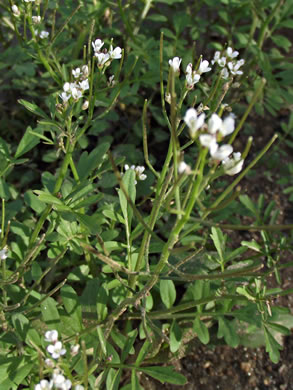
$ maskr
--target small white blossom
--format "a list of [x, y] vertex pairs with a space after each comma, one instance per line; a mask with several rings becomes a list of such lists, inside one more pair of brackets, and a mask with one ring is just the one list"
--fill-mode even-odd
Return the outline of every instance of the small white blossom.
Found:
[[219, 59], [221, 54], [220, 51], [216, 51], [214, 54], [214, 57], [212, 61], [211, 62], [213, 66], [216, 62], [218, 62]]
[[84, 386], [80, 385], [76, 385], [74, 389], [77, 390], [84, 390]]
[[174, 58], [169, 60], [169, 64], [171, 68], [172, 68], [175, 73], [179, 73], [180, 71], [180, 66], [182, 59], [178, 57], [174, 57]]
[[113, 47], [111, 44], [109, 51], [109, 55], [111, 59], [120, 59], [122, 56], [122, 49], [120, 47], [116, 47], [113, 51]]
[[223, 145], [219, 147], [218, 144], [214, 144], [210, 149], [210, 152], [212, 159], [216, 160], [221, 161], [225, 160], [233, 151], [233, 147], [231, 145], [227, 144]]
[[1, 250], [0, 251], [0, 258], [1, 260], [5, 260], [8, 256], [8, 251], [7, 247], [5, 247]]
[[244, 60], [243, 59], [236, 62], [237, 63], [230, 62], [227, 64], [230, 71], [232, 75], [241, 75], [244, 73], [238, 69], [244, 64]]
[[225, 173], [231, 176], [237, 174], [242, 170], [244, 161], [245, 160], [241, 159], [241, 153], [237, 152], [235, 153], [233, 153], [233, 157], [231, 158], [229, 158], [229, 157], [223, 160], [222, 163]]
[[52, 389], [53, 385], [53, 383], [51, 380], [50, 382], [47, 380], [41, 380], [40, 383], [35, 386], [35, 390], [48, 390]]
[[11, 9], [15, 17], [19, 17], [20, 16], [20, 12], [17, 6], [18, 5], [12, 5]]
[[208, 72], [212, 69], [209, 66], [209, 62], [206, 60], [200, 62], [199, 69], [198, 68], [197, 72], [200, 76], [203, 72], [204, 73]]
[[55, 364], [51, 359], [47, 358], [44, 362], [46, 367], [52, 368], [56, 365]]
[[201, 145], [210, 149], [213, 149], [215, 144], [216, 146], [217, 144], [215, 136], [214, 136], [210, 134], [201, 134], [199, 138]]
[[110, 59], [110, 55], [107, 53], [97, 53], [96, 51], [95, 56], [97, 59], [97, 63], [99, 67], [101, 67], [107, 63]]
[[32, 22], [35, 24], [40, 24], [41, 22], [41, 16], [32, 16]]
[[78, 68], [72, 70], [72, 74], [74, 77], [75, 78], [79, 78], [81, 75], [81, 70], [78, 66]]
[[222, 120], [217, 114], [213, 113], [208, 122], [208, 130], [210, 134], [214, 134], [220, 129], [222, 124]]
[[200, 79], [200, 75], [195, 71], [192, 70], [192, 65], [193, 64], [189, 63], [186, 68], [186, 84], [187, 88], [192, 89], [196, 83], [198, 83]]
[[29, 2], [34, 2], [36, 0], [23, 0], [28, 3]]
[[235, 58], [239, 55], [239, 52], [237, 51], [232, 51], [234, 50], [230, 47], [229, 46], [226, 50], [226, 52], [227, 56], [234, 59]]
[[54, 343], [58, 341], [58, 331], [56, 330], [50, 330], [45, 333], [45, 341]]
[[66, 379], [62, 374], [55, 374], [54, 372], [53, 377], [53, 382], [56, 389], [64, 390], [68, 390], [71, 389], [72, 384], [70, 380]]
[[66, 348], [65, 350], [62, 346], [62, 342], [58, 341], [54, 343], [56, 344], [52, 344], [47, 347], [47, 351], [51, 354], [53, 359], [58, 359], [62, 354], [63, 356], [66, 352]]
[[65, 103], [70, 99], [71, 95], [66, 93], [67, 92], [63, 92], [60, 94], [59, 95], [63, 101], [63, 103]]
[[108, 81], [107, 85], [108, 83], [108, 86], [112, 86], [111, 87], [115, 85], [116, 83], [116, 81], [114, 79], [115, 76], [113, 75], [109, 77]]
[[221, 57], [217, 62], [220, 67], [224, 67], [226, 65], [226, 61], [227, 61], [226, 57]]
[[222, 78], [226, 80], [227, 78], [228, 80], [229, 74], [228, 70], [227, 68], [223, 68], [221, 72], [221, 74]]
[[197, 131], [203, 126], [205, 117], [205, 115], [203, 112], [198, 118], [196, 110], [194, 108], [190, 108], [186, 111], [185, 115], [184, 120], [188, 127], [191, 138], [194, 138], [196, 134]]
[[74, 87], [71, 89], [71, 93], [74, 100], [78, 100], [82, 97], [82, 93], [80, 89], [76, 87]]
[[43, 30], [39, 33], [39, 37], [42, 39], [44, 39], [48, 38], [49, 34], [49, 32]]
[[225, 136], [230, 134], [233, 133], [233, 132], [235, 128], [235, 122], [234, 115], [232, 114], [228, 116], [222, 121], [222, 122], [219, 130], [222, 135]]
[[88, 90], [89, 88], [89, 84], [88, 79], [86, 79], [84, 80], [80, 82], [79, 81], [79, 85], [82, 91]]
[[96, 39], [93, 43], [92, 41], [92, 45], [95, 53], [99, 52], [102, 47], [103, 47], [104, 43], [101, 39]]

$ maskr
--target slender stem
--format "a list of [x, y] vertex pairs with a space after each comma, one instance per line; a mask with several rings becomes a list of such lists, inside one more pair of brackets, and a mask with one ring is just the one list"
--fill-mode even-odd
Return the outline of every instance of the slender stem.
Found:
[[160, 177], [159, 173], [155, 170], [149, 160], [148, 148], [147, 133], [146, 116], [147, 118], [147, 99], [145, 99], [143, 110], [142, 124], [143, 132], [143, 146], [145, 161], [147, 165], [153, 174], [158, 178]]

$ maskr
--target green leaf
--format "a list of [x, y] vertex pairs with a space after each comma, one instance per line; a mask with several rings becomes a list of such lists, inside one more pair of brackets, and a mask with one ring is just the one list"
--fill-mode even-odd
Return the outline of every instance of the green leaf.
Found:
[[170, 349], [172, 353], [173, 353], [177, 352], [181, 344], [182, 338], [182, 331], [177, 322], [174, 320], [171, 327], [170, 334]]
[[140, 367], [139, 370], [148, 375], [158, 380], [162, 383], [169, 383], [177, 385], [183, 385], [187, 383], [186, 379], [183, 375], [176, 372], [174, 370], [172, 367], [162, 367], [155, 366], [153, 367]]
[[62, 200], [51, 194], [47, 192], [39, 190], [34, 190], [33, 192], [38, 195], [38, 199], [42, 202], [52, 205], [56, 210], [61, 211], [67, 211], [72, 212], [71, 208], [65, 205], [62, 201]]
[[200, 320], [199, 316], [197, 316], [194, 321], [193, 324], [193, 329], [194, 331], [197, 335], [200, 341], [204, 344], [208, 344], [210, 339], [209, 332], [208, 328], [207, 327], [204, 322]]
[[252, 240], [253, 241], [243, 241], [242, 240], [241, 245], [249, 248], [253, 250], [258, 252], [262, 252], [262, 248], [261, 247], [256, 241]]
[[28, 102], [28, 101], [21, 99], [19, 99], [18, 102], [19, 103], [24, 106], [27, 110], [35, 114], [36, 115], [41, 117], [45, 119], [49, 119], [48, 117], [43, 110], [40, 109], [36, 104]]
[[133, 369], [131, 373], [131, 385], [127, 388], [128, 387], [124, 387], [120, 390], [143, 390], [143, 389], [140, 385], [139, 380], [137, 375], [136, 370]]
[[41, 201], [39, 199], [36, 195], [35, 196], [31, 190], [29, 190], [25, 192], [24, 196], [24, 200], [26, 204], [30, 207], [38, 214], [42, 213], [42, 211], [46, 208], [45, 204]]
[[210, 235], [213, 241], [217, 251], [220, 258], [221, 262], [224, 262], [224, 255], [225, 249], [226, 237], [219, 228], [212, 227], [212, 234]]
[[248, 195], [240, 195], [239, 198], [240, 202], [249, 210], [250, 210], [255, 217], [259, 216], [258, 215], [258, 211], [255, 205], [249, 197]]
[[40, 140], [39, 138], [29, 132], [32, 131], [31, 126], [27, 127], [26, 131], [23, 136], [19, 143], [16, 151], [15, 156], [16, 160], [18, 158], [32, 149], [37, 145], [39, 144]]
[[239, 337], [235, 330], [235, 327], [233, 322], [228, 320], [224, 317], [219, 317], [218, 324], [218, 332], [217, 337], [220, 338], [224, 337], [225, 340], [228, 345], [234, 348], [238, 346], [239, 342]]
[[174, 283], [172, 280], [160, 280], [160, 295], [162, 300], [164, 304], [168, 309], [171, 308], [175, 301], [176, 297], [176, 291]]
[[274, 338], [273, 336], [267, 328], [268, 327], [263, 327], [264, 331], [266, 347], [266, 352], [268, 352], [271, 360], [272, 360], [273, 363], [278, 363], [280, 358], [280, 355], [279, 350], [282, 350], [283, 348]]
[[271, 37], [271, 38], [276, 45], [282, 48], [287, 52], [289, 52], [290, 48], [292, 44], [290, 40], [284, 36], [283, 35], [279, 35], [273, 34]]
[[104, 334], [101, 327], [99, 325], [97, 328], [98, 337], [100, 346], [104, 356], [105, 358], [107, 355], [107, 353], [106, 340], [104, 336]]
[[73, 329], [77, 332], [81, 331], [82, 329], [82, 317], [81, 306], [79, 301], [79, 297], [77, 295], [75, 291], [71, 286], [67, 285], [66, 285], [62, 287], [61, 291], [61, 295], [64, 306], [67, 313], [70, 317], [72, 321], [71, 325]]
[[125, 361], [129, 354], [134, 354], [135, 352], [133, 345], [137, 337], [138, 332], [137, 329], [134, 329], [134, 330], [128, 333], [123, 349], [121, 355], [121, 361], [122, 363]]
[[[135, 202], [136, 194], [135, 179], [136, 175], [134, 170], [132, 169], [128, 169], [123, 176], [122, 181], [124, 188], [127, 193], [129, 198], [133, 203], [134, 204]], [[122, 189], [119, 189], [118, 191], [121, 209], [125, 220], [126, 224], [130, 230], [133, 211]]]
[[57, 309], [57, 305], [56, 301], [52, 298], [48, 297], [45, 301], [41, 303], [41, 311], [43, 320], [47, 325], [49, 329], [55, 329], [59, 331], [60, 332], [62, 328], [62, 325], [60, 321], [60, 317]]
[[289, 329], [286, 327], [282, 325], [276, 323], [268, 322], [267, 325], [272, 329], [286, 336], [289, 336], [291, 333], [290, 329]]
[[108, 142], [104, 142], [91, 151], [90, 155], [86, 152], [82, 153], [82, 154], [78, 163], [77, 168], [78, 173], [81, 180], [87, 179], [90, 175], [94, 169], [98, 168], [99, 166], [103, 161], [105, 155], [109, 149], [110, 147], [110, 143]]

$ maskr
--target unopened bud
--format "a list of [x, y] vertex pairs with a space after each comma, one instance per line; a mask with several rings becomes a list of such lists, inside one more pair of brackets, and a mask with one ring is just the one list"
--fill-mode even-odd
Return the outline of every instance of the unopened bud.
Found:
[[17, 6], [16, 5], [12, 5], [11, 10], [12, 8], [12, 11], [15, 17], [19, 17], [20, 16], [20, 12]]
[[78, 354], [80, 347], [80, 345], [78, 344], [71, 346], [71, 354], [72, 356], [76, 356]]
[[82, 106], [82, 110], [87, 110], [89, 106], [89, 103], [87, 99], [83, 104]]

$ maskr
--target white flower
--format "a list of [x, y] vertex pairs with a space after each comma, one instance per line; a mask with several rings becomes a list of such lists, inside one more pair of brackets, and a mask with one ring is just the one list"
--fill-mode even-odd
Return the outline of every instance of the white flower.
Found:
[[80, 385], [76, 385], [75, 388], [75, 390], [84, 390], [84, 386]]
[[47, 347], [47, 351], [51, 354], [53, 359], [58, 359], [60, 356], [65, 354], [66, 353], [66, 349], [62, 348], [62, 342], [58, 341], [53, 345], [52, 344]]
[[47, 358], [47, 360], [46, 358], [44, 362], [46, 366], [47, 367], [52, 368], [56, 365], [55, 364], [51, 359]]
[[223, 160], [222, 163], [225, 173], [231, 176], [239, 173], [242, 169], [244, 161], [245, 160], [241, 159], [241, 153], [237, 152], [235, 153], [233, 153], [233, 156], [234, 157], [230, 158], [229, 157]]
[[56, 330], [50, 330], [45, 333], [45, 341], [54, 343], [58, 341], [58, 331]]
[[194, 108], [190, 108], [186, 111], [185, 115], [184, 120], [188, 127], [191, 138], [194, 138], [196, 134], [197, 131], [203, 126], [205, 117], [205, 115], [203, 112], [198, 118], [196, 110]]
[[[147, 178], [147, 175], [143, 174], [145, 167], [143, 166], [139, 166], [131, 165], [130, 168], [128, 164], [125, 164], [124, 167], [125, 171], [129, 170], [130, 169], [134, 170], [136, 174], [136, 179], [143, 181], [144, 180]], [[137, 184], [137, 180], [135, 180], [135, 184]]]
[[223, 68], [221, 72], [221, 75], [223, 79], [228, 79], [229, 75], [229, 73], [227, 69], [228, 68]]
[[15, 17], [19, 17], [20, 16], [20, 12], [17, 6], [18, 5], [12, 5], [11, 9]]
[[66, 379], [62, 374], [55, 374], [54, 372], [53, 377], [53, 382], [56, 389], [64, 390], [68, 390], [71, 389], [72, 384], [70, 380]]
[[117, 83], [116, 82], [114, 79], [115, 76], [113, 75], [109, 77], [108, 81], [107, 85], [108, 83], [108, 86], [112, 87], [113, 86]]
[[1, 251], [0, 249], [0, 258], [1, 260], [5, 260], [8, 256], [8, 250], [5, 246]]
[[83, 65], [82, 68], [82, 72], [84, 77], [87, 77], [89, 74], [89, 70], [88, 65]]
[[122, 49], [120, 47], [116, 47], [113, 51], [113, 47], [111, 44], [109, 51], [109, 55], [111, 59], [120, 59], [122, 56]]
[[233, 132], [235, 128], [235, 122], [234, 115], [232, 114], [228, 116], [222, 121], [222, 122], [219, 130], [222, 135], [225, 136], [230, 134], [233, 133]]
[[227, 61], [226, 57], [221, 57], [217, 62], [220, 67], [224, 67], [226, 64], [226, 59]]
[[244, 60], [243, 59], [236, 62], [237, 63], [230, 62], [227, 64], [230, 71], [232, 75], [241, 75], [244, 73], [241, 71], [239, 71], [239, 68], [244, 64]]
[[32, 22], [35, 24], [40, 24], [41, 20], [41, 16], [32, 16]]
[[50, 382], [47, 380], [41, 380], [40, 383], [35, 386], [35, 390], [48, 390], [52, 389], [53, 385], [53, 383], [51, 380]]
[[43, 30], [39, 33], [39, 37], [42, 39], [44, 39], [48, 38], [49, 34], [49, 32]]
[[79, 78], [81, 74], [81, 71], [79, 67], [77, 68], [72, 70], [72, 74], [74, 77], [75, 78]]
[[82, 92], [77, 87], [73, 87], [71, 90], [72, 97], [76, 100], [79, 100], [82, 96]]
[[99, 52], [102, 47], [103, 47], [104, 43], [101, 39], [97, 39], [93, 42], [92, 43], [93, 48], [95, 52], [95, 53]]
[[201, 134], [199, 138], [201, 145], [210, 149], [213, 149], [217, 144], [215, 136], [214, 136], [210, 134]]
[[180, 71], [180, 66], [182, 59], [178, 57], [174, 57], [174, 58], [169, 60], [169, 64], [171, 68], [172, 68], [175, 73], [181, 72]]
[[70, 99], [71, 95], [66, 93], [67, 92], [63, 92], [60, 94], [59, 95], [63, 101], [63, 103], [65, 103]]
[[223, 161], [224, 160], [233, 152], [233, 148], [231, 145], [227, 144], [223, 145], [219, 147], [218, 144], [214, 144], [210, 149], [210, 153], [212, 158], [215, 160]]
[[108, 61], [109, 61], [110, 57], [111, 56], [107, 53], [97, 53], [96, 51], [95, 55], [97, 59], [98, 66], [101, 67]]
[[210, 134], [214, 134], [220, 129], [222, 124], [222, 120], [217, 114], [213, 113], [208, 122], [208, 130]]
[[204, 73], [208, 72], [212, 69], [209, 66], [209, 62], [206, 60], [202, 61], [200, 63], [199, 70], [198, 68], [197, 72], [200, 76], [203, 72]]
[[86, 79], [84, 80], [80, 82], [79, 81], [79, 85], [82, 91], [88, 90], [89, 88], [89, 84], [88, 79]]
[[216, 51], [214, 54], [214, 57], [212, 61], [211, 62], [213, 66], [214, 64], [214, 63], [218, 62], [219, 59], [221, 54], [220, 51]]
[[226, 50], [227, 56], [231, 58], [236, 58], [239, 54], [239, 52], [237, 51], [232, 51], [234, 50], [230, 47], [229, 46]]
[[23, 0], [28, 3], [29, 2], [34, 2], [36, 0]]
[[186, 84], [187, 88], [193, 88], [194, 84], [198, 83], [200, 79], [200, 75], [195, 71], [192, 70], [192, 65], [193, 64], [189, 63], [186, 68]]

